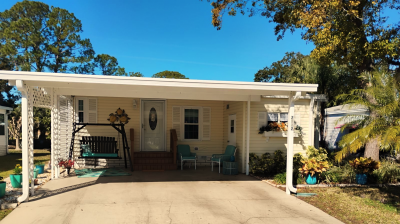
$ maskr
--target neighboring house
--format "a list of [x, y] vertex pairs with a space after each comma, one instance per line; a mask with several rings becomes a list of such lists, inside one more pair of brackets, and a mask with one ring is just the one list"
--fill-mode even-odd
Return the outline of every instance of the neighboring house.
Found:
[[[291, 178], [293, 154], [299, 152], [303, 153], [308, 145], [318, 146], [318, 120], [319, 102], [326, 99], [321, 95], [305, 94], [317, 91], [318, 84], [269, 83], [150, 78], [126, 77], [11, 71], [0, 71], [0, 78], [10, 80], [22, 93], [21, 105], [22, 103], [23, 129], [22, 137], [23, 152], [33, 152], [33, 147], [30, 142], [33, 137], [32, 130], [25, 127], [31, 127], [33, 120], [31, 111], [34, 106], [52, 109], [52, 172], [52, 178], [58, 178], [59, 172], [55, 162], [61, 158], [68, 158], [74, 123], [109, 123], [110, 113], [115, 113], [118, 108], [124, 109], [131, 119], [125, 126], [134, 170], [156, 170], [177, 169], [175, 161], [167, 159], [176, 152], [176, 147], [171, 147], [174, 137], [171, 133], [175, 130], [177, 135], [177, 144], [185, 144], [190, 146], [191, 151], [197, 153], [198, 161], [208, 165], [207, 157], [224, 152], [227, 145], [237, 146], [236, 157], [240, 172], [249, 173], [248, 161], [250, 153], [262, 154], [280, 149], [288, 154], [288, 173], [287, 177]], [[87, 166], [91, 161], [80, 159], [80, 141], [83, 136], [103, 136], [116, 138], [118, 147], [122, 147], [121, 136], [112, 126], [88, 126], [82, 129], [74, 138], [72, 157], [78, 167]], [[259, 127], [274, 121], [288, 122], [289, 128], [288, 134], [259, 134]], [[124, 160], [101, 160], [99, 165], [124, 166]], [[303, 128], [301, 134], [294, 133], [294, 124], [299, 125]], [[27, 159], [23, 160], [23, 167], [29, 167]], [[20, 201], [28, 197], [25, 189]], [[294, 188], [288, 185], [289, 191], [295, 192]], [[124, 157], [123, 149], [118, 155]]]
[[[348, 121], [355, 119], [359, 116], [368, 115], [369, 113], [367, 109], [361, 106], [355, 107], [351, 107], [347, 104], [328, 108], [325, 109], [325, 123], [324, 128], [325, 136], [325, 140], [329, 149], [332, 150], [338, 149], [338, 144], [344, 135], [345, 135], [352, 131], [355, 127], [346, 128], [345, 130], [341, 131], [341, 127]], [[348, 115], [352, 115], [346, 118], [344, 118]]]
[[8, 116], [7, 116], [9, 112], [13, 110], [12, 108], [3, 106], [0, 106], [0, 156], [3, 156], [8, 154]]

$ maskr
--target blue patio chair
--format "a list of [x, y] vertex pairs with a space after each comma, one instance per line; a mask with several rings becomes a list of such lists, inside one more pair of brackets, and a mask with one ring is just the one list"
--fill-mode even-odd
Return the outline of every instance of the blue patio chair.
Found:
[[181, 170], [183, 170], [183, 161], [188, 160], [194, 160], [195, 164], [195, 171], [196, 169], [196, 160], [197, 158], [196, 153], [194, 153], [190, 152], [190, 146], [188, 145], [177, 145], [177, 159], [180, 160], [181, 164]]
[[220, 174], [221, 163], [223, 163], [225, 161], [231, 161], [231, 157], [235, 155], [236, 151], [236, 147], [231, 145], [228, 145], [225, 150], [225, 153], [223, 154], [213, 154], [211, 160], [212, 168], [212, 172], [213, 170], [214, 163], [218, 163], [219, 165], [219, 172]]

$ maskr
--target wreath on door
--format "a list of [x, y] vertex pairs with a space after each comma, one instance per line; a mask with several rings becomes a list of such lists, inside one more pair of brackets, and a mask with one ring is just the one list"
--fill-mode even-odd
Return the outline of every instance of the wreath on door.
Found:
[[157, 113], [155, 108], [153, 106], [150, 110], [149, 115], [149, 125], [151, 129], [151, 130], [155, 130], [155, 129], [157, 125]]

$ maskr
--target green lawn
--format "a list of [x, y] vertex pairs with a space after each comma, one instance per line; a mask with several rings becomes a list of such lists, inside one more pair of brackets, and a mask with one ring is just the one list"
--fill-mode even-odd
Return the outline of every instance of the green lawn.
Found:
[[6, 209], [4, 210], [0, 210], [0, 221], [4, 218], [10, 213], [12, 213], [10, 212], [14, 210], [12, 209]]
[[317, 196], [313, 197], [298, 197], [301, 199], [317, 207], [330, 215], [335, 217], [345, 223], [351, 223], [355, 224], [362, 223], [400, 223], [400, 187], [389, 187], [375, 188], [371, 187], [369, 188], [329, 188], [299, 189], [299, 192], [308, 192], [317, 193]]
[[[21, 164], [22, 166], [22, 152], [20, 151], [13, 150], [9, 150], [9, 154], [5, 156], [0, 156], [0, 176], [4, 177], [5, 178], [9, 176], [11, 174], [13, 174], [13, 170], [16, 164]], [[44, 162], [50, 160], [50, 151], [46, 150], [34, 150], [34, 161], [37, 162]]]

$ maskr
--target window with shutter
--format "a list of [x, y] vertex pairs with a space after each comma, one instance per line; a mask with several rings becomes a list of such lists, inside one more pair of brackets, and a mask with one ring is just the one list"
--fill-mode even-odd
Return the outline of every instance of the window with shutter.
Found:
[[172, 122], [172, 128], [175, 129], [177, 134], [178, 140], [182, 139], [181, 136], [181, 107], [175, 106], [173, 107], [172, 108], [172, 117], [173, 115]]
[[202, 123], [203, 127], [202, 129], [203, 133], [202, 140], [210, 140], [211, 136], [211, 108], [209, 107], [203, 107], [202, 110], [203, 119]]
[[76, 110], [75, 108], [76, 114], [76, 122], [85, 123], [97, 123], [97, 100], [98, 99], [94, 98], [77, 97], [76, 100]]

